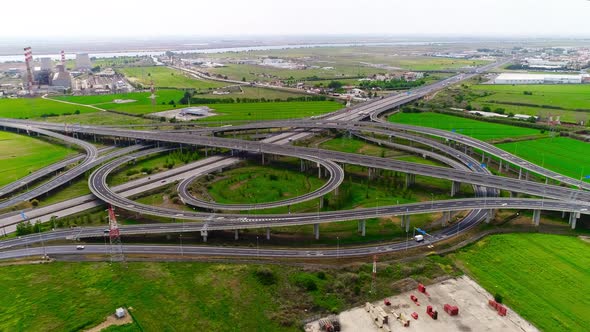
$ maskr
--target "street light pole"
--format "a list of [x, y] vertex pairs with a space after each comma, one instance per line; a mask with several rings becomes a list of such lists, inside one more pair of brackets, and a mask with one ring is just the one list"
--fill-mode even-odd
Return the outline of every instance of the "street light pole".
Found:
[[257, 253], [257, 257], [259, 257], [259, 242], [258, 238], [260, 237], [256, 236]]

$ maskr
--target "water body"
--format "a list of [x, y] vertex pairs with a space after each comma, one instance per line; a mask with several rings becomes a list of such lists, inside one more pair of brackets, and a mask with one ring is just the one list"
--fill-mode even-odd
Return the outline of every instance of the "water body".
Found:
[[[196, 53], [209, 54], [233, 52], [255, 51], [276, 50], [302, 48], [325, 47], [340, 47], [363, 46], [414, 46], [451, 43], [452, 42], [374, 42], [370, 43], [345, 43], [323, 44], [297, 44], [283, 45], [261, 46], [230, 47], [226, 48], [197, 49], [181, 50], [173, 50], [174, 53], [183, 54], [192, 54]], [[102, 58], [109, 58], [127, 56], [156, 56], [164, 54], [164, 51], [125, 51], [121, 52], [111, 52], [89, 53], [89, 57]], [[9, 62], [23, 62], [25, 57], [21, 54], [19, 55], [8, 55], [0, 56], [0, 63]], [[57, 60], [61, 59], [61, 54], [37, 54], [33, 53], [34, 58], [48, 57]], [[71, 53], [66, 53], [66, 59], [75, 59], [75, 54]]]

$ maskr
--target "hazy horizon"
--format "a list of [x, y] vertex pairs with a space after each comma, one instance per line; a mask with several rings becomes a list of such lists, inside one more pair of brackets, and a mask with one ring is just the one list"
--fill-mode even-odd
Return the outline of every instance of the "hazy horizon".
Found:
[[[391, 36], [420, 38], [431, 37], [485, 37], [500, 38], [515, 37], [570, 38], [590, 37], [590, 25], [586, 23], [590, 8], [590, 2], [586, 0], [566, 0], [558, 2], [550, 0], [449, 0], [445, 1], [429, 0], [376, 0], [365, 5], [358, 2], [333, 0], [319, 1], [302, 0], [295, 3], [287, 3], [268, 0], [256, 0], [247, 2], [232, 0], [215, 3], [198, 3], [181, 0], [170, 0], [155, 6], [142, 1], [126, 1], [104, 0], [99, 3], [88, 4], [72, 0], [65, 0], [58, 2], [35, 2], [26, 6], [13, 0], [2, 4], [3, 12], [15, 14], [3, 16], [3, 29], [0, 33], [0, 39], [39, 39], [114, 38], [158, 38], [164, 37], [187, 38], [253, 38], [262, 36], [277, 37], [310, 36]], [[25, 8], [29, 9], [26, 15], [19, 15]]]

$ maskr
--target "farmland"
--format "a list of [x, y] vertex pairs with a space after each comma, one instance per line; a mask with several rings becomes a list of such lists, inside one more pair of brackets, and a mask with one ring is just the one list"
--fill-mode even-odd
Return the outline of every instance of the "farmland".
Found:
[[[100, 323], [119, 306], [130, 308], [135, 320], [133, 324], [108, 331], [300, 331], [301, 320], [317, 313], [336, 311], [371, 300], [375, 300], [391, 292], [391, 283], [402, 278], [420, 276], [421, 280], [428, 281], [450, 272], [443, 266], [449, 263], [447, 259], [438, 257], [402, 264], [379, 264], [385, 272], [377, 276], [377, 294], [370, 294], [370, 263], [348, 268], [345, 273], [331, 269], [324, 270], [289, 266], [207, 263], [169, 263], [129, 262], [127, 268], [107, 263], [57, 262], [46, 264], [3, 266], [0, 278], [3, 290], [0, 294], [1, 321], [0, 331], [74, 331], [87, 329]], [[185, 238], [185, 243], [193, 240]]]
[[580, 141], [565, 137], [555, 137], [535, 140], [498, 144], [497, 146], [508, 152], [515, 154], [531, 162], [575, 179], [580, 179], [580, 177], [590, 174], [590, 144], [585, 142]]
[[153, 67], [128, 67], [117, 69], [119, 71], [132, 81], [139, 83], [145, 86], [150, 86], [152, 79], [156, 88], [176, 88], [183, 89], [190, 88], [198, 90], [208, 90], [222, 87], [229, 84], [213, 81], [208, 81], [188, 76], [189, 75], [180, 71], [166, 67], [161, 66]]
[[389, 117], [389, 121], [398, 123], [435, 128], [452, 131], [453, 130], [458, 133], [476, 138], [482, 140], [488, 140], [512, 137], [539, 135], [539, 130], [480, 121], [461, 117], [429, 112], [421, 113], [407, 113], [399, 112]]
[[[479, 100], [483, 102], [511, 102], [535, 105], [548, 105], [560, 107], [573, 110], [578, 109], [583, 109], [590, 110], [590, 85], [490, 85], [475, 85], [471, 87], [475, 90], [492, 92], [492, 94]], [[525, 95], [524, 91], [532, 92], [532, 95]]]
[[75, 151], [58, 144], [53, 144], [47, 141], [9, 132], [0, 131], [0, 186], [7, 184], [25, 176], [32, 172], [56, 162], [60, 161], [69, 155], [75, 154]]
[[590, 251], [590, 244], [578, 238], [555, 235], [537, 234], [505, 234], [487, 237], [454, 255], [465, 267], [470, 274], [485, 288], [493, 294], [502, 294], [505, 303], [543, 331], [586, 331], [590, 323], [588, 312], [590, 305], [590, 299], [587, 295], [590, 291]]
[[50, 114], [60, 115], [64, 114], [75, 114], [77, 111], [82, 114], [97, 112], [97, 110], [92, 108], [82, 106], [66, 104], [40, 98], [19, 98], [17, 99], [0, 99], [0, 117], [9, 118], [35, 118]]

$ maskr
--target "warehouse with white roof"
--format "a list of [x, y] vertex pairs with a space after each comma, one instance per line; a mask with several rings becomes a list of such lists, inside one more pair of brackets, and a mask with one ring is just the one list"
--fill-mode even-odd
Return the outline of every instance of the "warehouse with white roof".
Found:
[[494, 84], [541, 84], [581, 84], [583, 80], [583, 75], [572, 75], [550, 74], [539, 74], [517, 73], [502, 73], [496, 77], [493, 81]]

